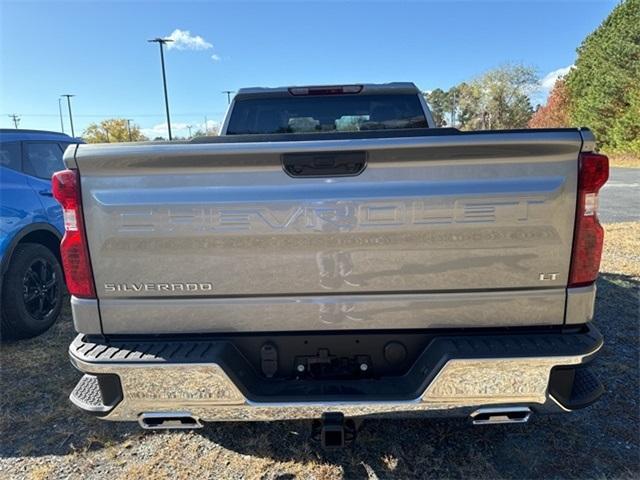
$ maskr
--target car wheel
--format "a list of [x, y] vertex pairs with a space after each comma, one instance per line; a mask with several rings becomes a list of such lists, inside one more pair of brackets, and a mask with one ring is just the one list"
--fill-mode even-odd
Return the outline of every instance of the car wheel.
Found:
[[63, 287], [63, 273], [59, 262], [55, 255], [43, 245], [32, 243], [26, 243], [17, 245], [14, 251], [2, 283], [2, 298], [0, 330], [1, 339], [8, 339], [29, 338], [40, 334], [48, 329], [56, 320], [61, 310]]

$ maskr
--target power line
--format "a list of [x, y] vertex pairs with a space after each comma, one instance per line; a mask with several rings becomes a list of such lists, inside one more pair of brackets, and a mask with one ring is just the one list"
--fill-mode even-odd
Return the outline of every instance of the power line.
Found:
[[8, 115], [12, 120], [16, 129], [18, 129], [18, 125], [20, 121], [20, 116], [14, 113], [15, 114], [10, 114]]

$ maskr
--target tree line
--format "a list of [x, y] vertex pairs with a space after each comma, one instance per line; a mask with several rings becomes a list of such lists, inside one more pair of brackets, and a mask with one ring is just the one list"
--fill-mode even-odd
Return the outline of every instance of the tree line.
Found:
[[626, 0], [618, 5], [599, 27], [584, 40], [579, 48], [575, 67], [562, 79], [557, 82], [549, 97], [547, 104], [534, 114], [530, 123], [530, 127], [586, 126], [592, 129], [601, 147], [609, 152], [616, 153], [640, 155], [640, 0]]
[[539, 105], [534, 109], [529, 101], [539, 82], [534, 68], [520, 65], [508, 65], [492, 70], [469, 82], [464, 82], [448, 90], [436, 89], [424, 94], [433, 111], [434, 119], [439, 126], [454, 126], [464, 130], [518, 128], [588, 127], [594, 132], [600, 146], [607, 152], [640, 155], [640, 0], [625, 0], [619, 4], [597, 29], [586, 38], [578, 49], [576, 63], [566, 76], [557, 80], [544, 105]]

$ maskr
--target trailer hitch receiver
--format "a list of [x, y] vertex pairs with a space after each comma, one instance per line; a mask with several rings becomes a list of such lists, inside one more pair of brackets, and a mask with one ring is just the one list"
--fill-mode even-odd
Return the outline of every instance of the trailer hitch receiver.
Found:
[[314, 420], [312, 426], [312, 438], [320, 441], [322, 447], [326, 449], [335, 449], [342, 448], [355, 441], [356, 433], [356, 425], [353, 419], [346, 419], [342, 413], [338, 412], [327, 412], [322, 415], [321, 420]]

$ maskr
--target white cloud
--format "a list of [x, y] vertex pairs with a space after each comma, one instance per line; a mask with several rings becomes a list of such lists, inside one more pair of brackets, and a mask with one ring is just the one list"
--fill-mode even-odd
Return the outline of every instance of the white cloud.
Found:
[[[189, 131], [188, 126], [191, 125], [191, 135], [195, 134], [198, 130], [211, 133], [219, 131], [220, 123], [213, 120], [208, 120], [206, 123], [202, 122], [194, 122], [190, 123], [182, 122], [173, 122], [171, 123], [173, 137], [182, 137], [187, 138], [189, 135]], [[168, 140], [168, 134], [167, 123], [165, 122], [154, 125], [151, 127], [140, 129], [141, 133], [151, 140], [160, 137]]]
[[529, 97], [534, 105], [539, 104], [545, 104], [550, 93], [558, 79], [565, 76], [575, 65], [570, 65], [565, 67], [559, 68], [548, 73], [544, 76], [540, 82], [532, 87], [529, 93]]
[[167, 49], [188, 50], [205, 50], [213, 48], [212, 44], [208, 42], [202, 37], [198, 35], [191, 35], [190, 31], [186, 30], [175, 29], [168, 38], [174, 41], [167, 44]]
[[220, 56], [216, 54], [212, 54], [211, 57], [212, 60], [217, 62], [221, 60], [221, 57]]
[[[141, 133], [147, 137], [152, 140], [157, 137], [168, 138], [168, 133], [167, 122], [163, 123], [157, 124], [149, 128], [140, 128]], [[178, 131], [184, 130], [186, 131], [188, 123], [178, 123], [172, 122], [171, 126], [174, 137]]]
[[216, 132], [218, 132], [220, 128], [220, 123], [212, 120], [208, 120], [205, 125], [205, 122], [198, 124], [198, 129], [209, 133]]
[[545, 75], [541, 81], [541, 89], [548, 92], [552, 89], [556, 82], [559, 78], [565, 76], [575, 65], [568, 65], [570, 66], [563, 67], [550, 72], [546, 75]]

